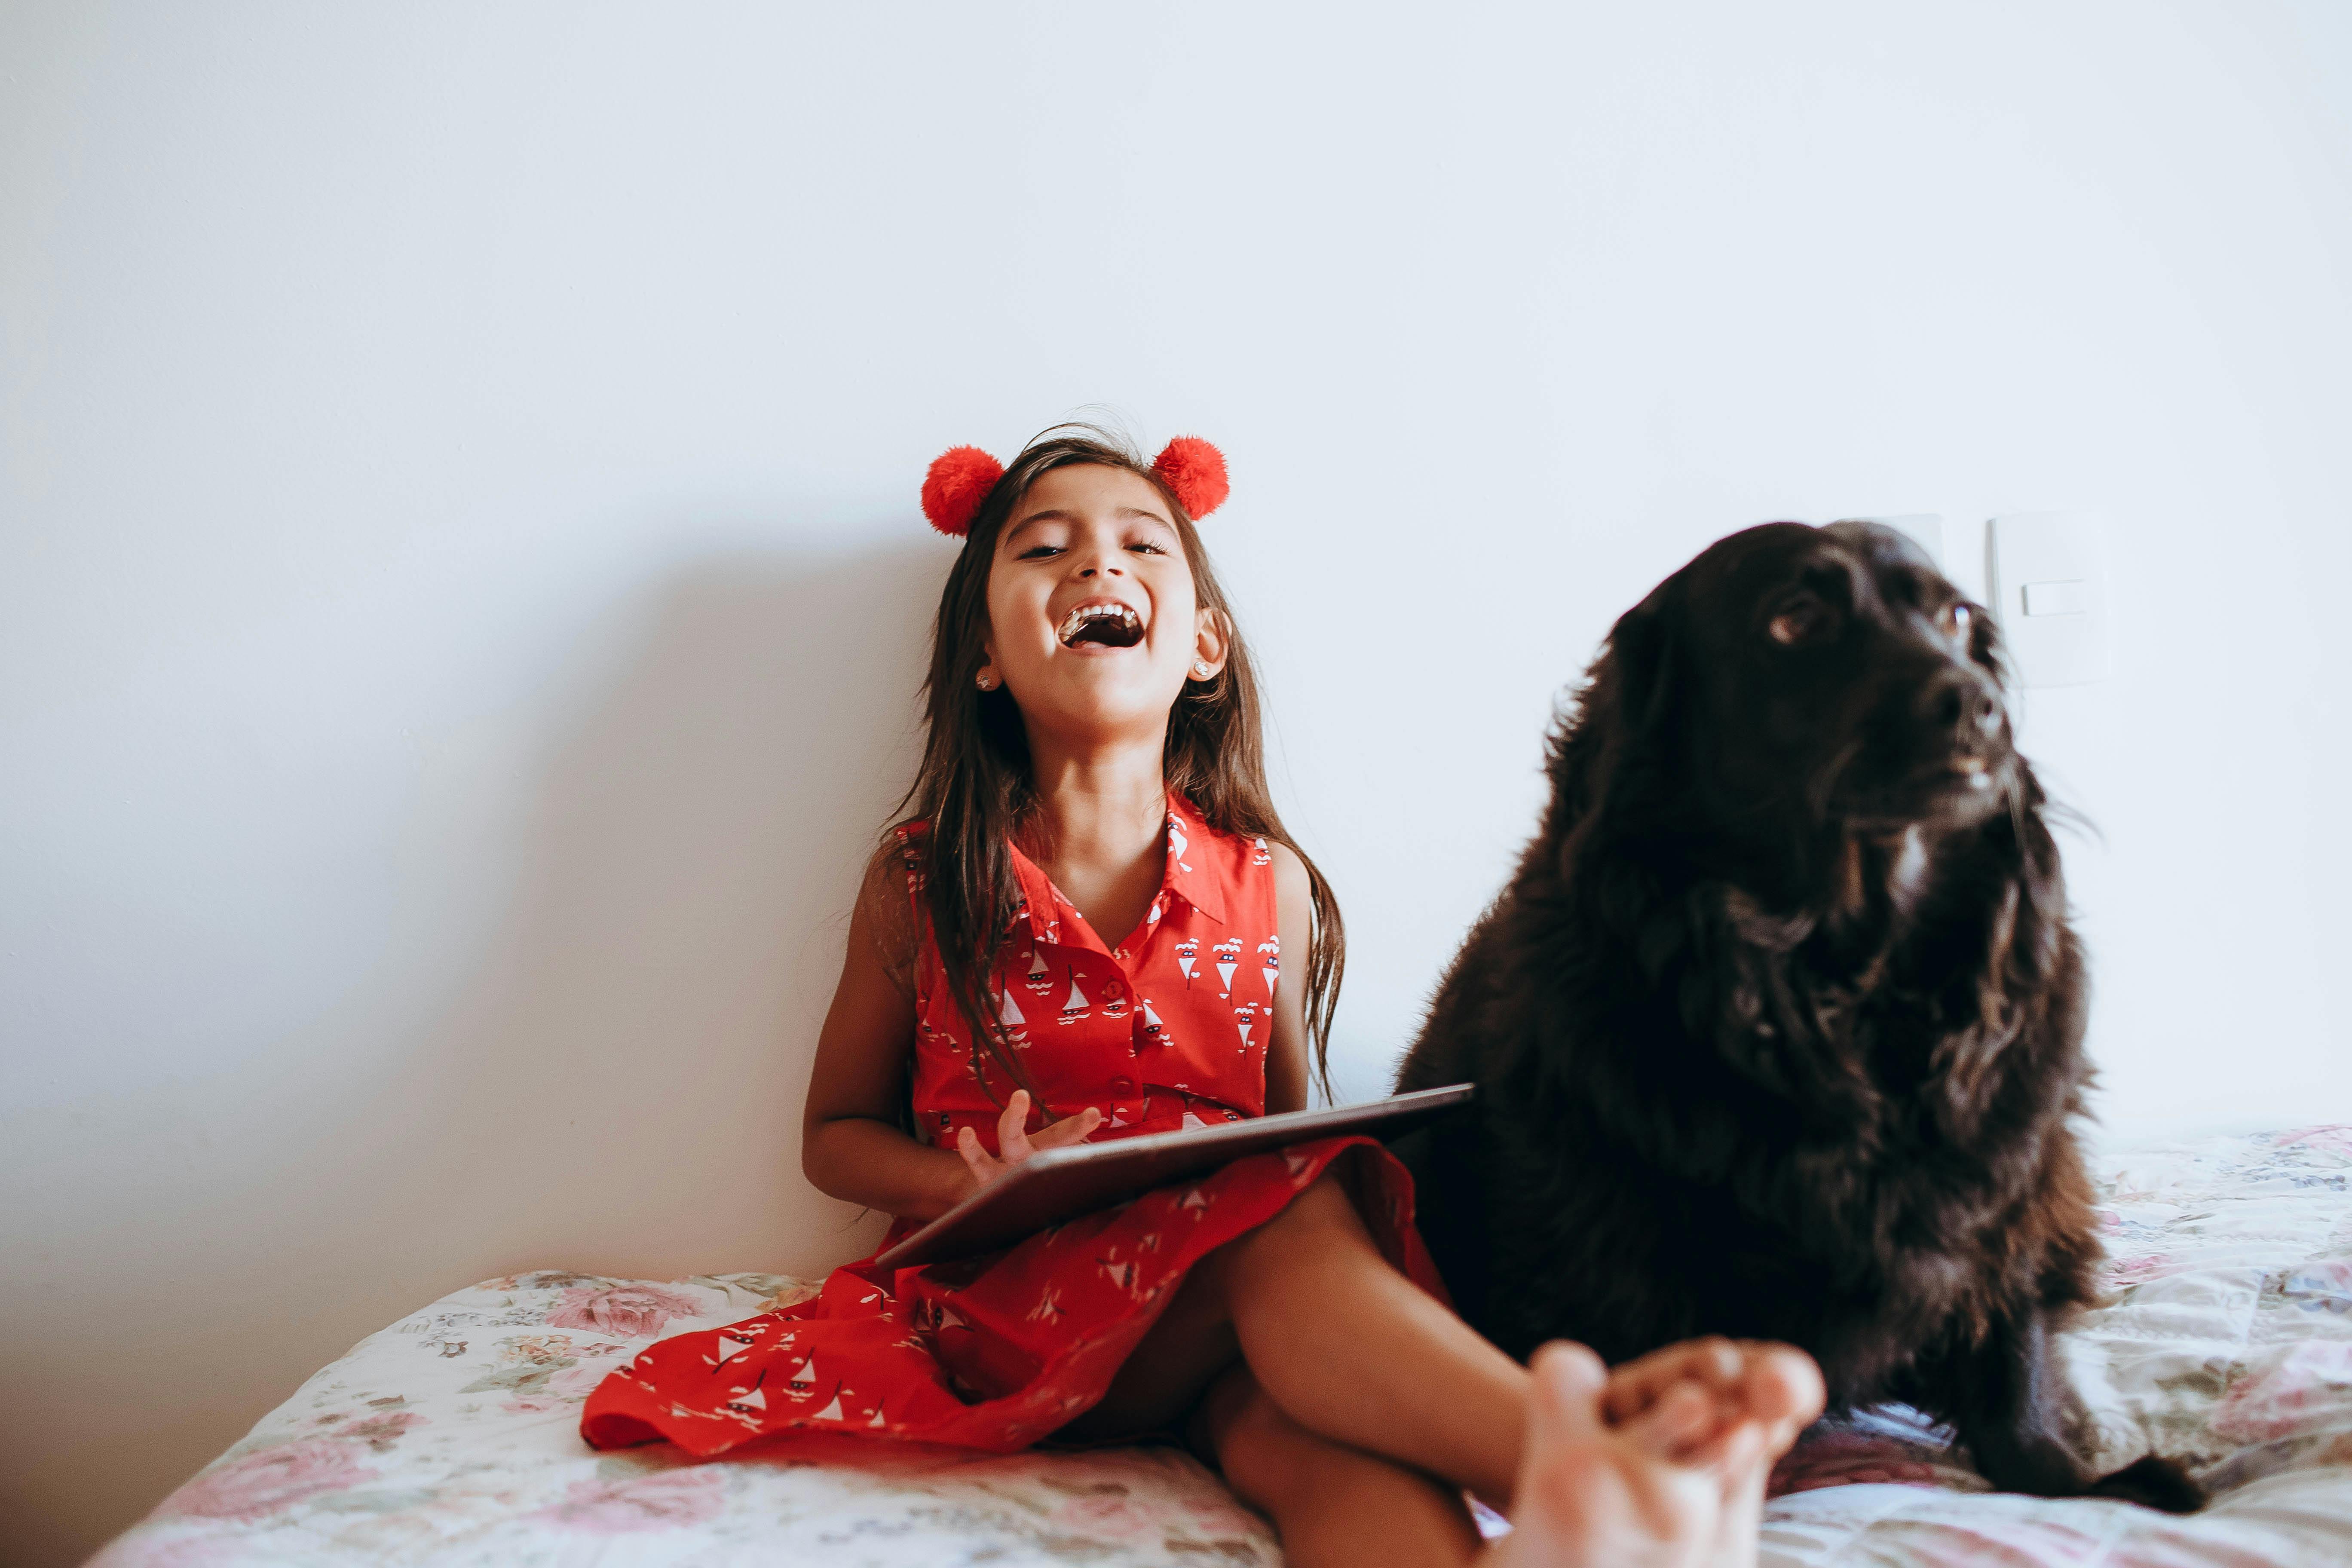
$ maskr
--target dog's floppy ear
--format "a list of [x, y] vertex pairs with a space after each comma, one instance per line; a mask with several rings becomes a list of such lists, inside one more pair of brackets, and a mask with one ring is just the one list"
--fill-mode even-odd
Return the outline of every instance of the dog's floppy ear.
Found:
[[1995, 617], [1980, 605], [1971, 604], [1969, 650], [1970, 660], [1990, 674], [2005, 692], [2015, 684], [2009, 649]]
[[1555, 735], [1551, 770], [1555, 785], [1555, 829], [1570, 832], [1616, 793], [1621, 775], [1670, 745], [1678, 705], [1678, 660], [1673, 625], [1679, 609], [1663, 584], [1615, 623], [1570, 712]]
[[1617, 620], [1610, 634], [1602, 663], [1609, 666], [1620, 745], [1633, 752], [1654, 755], [1671, 747], [1680, 721], [1682, 674], [1677, 627], [1684, 611], [1678, 596], [1670, 592], [1675, 582], [1670, 578]]

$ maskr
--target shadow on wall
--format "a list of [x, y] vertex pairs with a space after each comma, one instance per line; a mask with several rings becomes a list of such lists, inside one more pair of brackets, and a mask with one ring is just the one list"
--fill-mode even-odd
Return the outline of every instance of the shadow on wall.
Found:
[[[66, 1117], [27, 1126], [8, 1163], [88, 1195], [77, 1212], [121, 1216], [102, 1237], [36, 1218], [22, 1261], [36, 1268], [10, 1337], [39, 1356], [11, 1356], [9, 1436], [0, 1437], [1, 1561], [36, 1564], [75, 1563], [127, 1524], [353, 1342], [460, 1284], [542, 1266], [651, 1278], [740, 1269], [814, 1273], [870, 1248], [885, 1220], [815, 1194], [798, 1170], [800, 1105], [858, 875], [916, 760], [916, 704], [944, 559], [913, 542], [856, 554], [713, 560], [662, 586], [617, 674], [541, 761], [527, 816], [492, 846], [514, 856], [488, 936], [456, 950], [447, 898], [416, 891], [379, 973], [331, 1016], [211, 1078], [131, 1090], [105, 1107], [102, 1129]], [[134, 1354], [121, 1338], [126, 1267], [169, 1311], [141, 1310]], [[428, 823], [403, 853], [419, 867], [446, 865], [453, 846]], [[98, 1152], [144, 1147], [157, 1157], [132, 1170]]]
[[421, 1043], [415, 1061], [437, 1091], [419, 1107], [467, 1200], [505, 1208], [478, 1254], [504, 1269], [545, 1265], [649, 1277], [740, 1268], [814, 1273], [856, 1253], [882, 1222], [810, 1190], [799, 1170], [801, 1105], [857, 879], [915, 762], [917, 700], [943, 563], [937, 550], [909, 549], [813, 562], [729, 562], [700, 569], [668, 586], [638, 656], [549, 763], [509, 919], [463, 996]]

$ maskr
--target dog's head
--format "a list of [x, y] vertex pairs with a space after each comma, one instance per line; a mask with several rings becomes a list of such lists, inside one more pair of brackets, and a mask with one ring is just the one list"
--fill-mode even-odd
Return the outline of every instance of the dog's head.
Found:
[[1669, 578], [1615, 626], [1579, 721], [1615, 731], [1610, 749], [1639, 777], [1619, 781], [1685, 826], [1750, 844], [1815, 840], [1823, 831], [1893, 838], [1916, 828], [1968, 827], [2009, 805], [2023, 767], [2013, 749], [1992, 620], [1944, 579], [1916, 545], [1883, 525], [1843, 521], [1822, 529], [1797, 523], [1768, 523], [1722, 539]]

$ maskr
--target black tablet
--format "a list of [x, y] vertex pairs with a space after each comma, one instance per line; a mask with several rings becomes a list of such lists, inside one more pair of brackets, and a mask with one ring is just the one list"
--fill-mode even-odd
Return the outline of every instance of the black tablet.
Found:
[[1213, 1171], [1238, 1158], [1324, 1137], [1367, 1131], [1386, 1139], [1471, 1100], [1475, 1086], [1464, 1083], [1360, 1104], [1265, 1116], [1256, 1119], [1041, 1152], [904, 1239], [875, 1260], [882, 1268], [903, 1268], [950, 1260], [1000, 1248], [1054, 1224], [1127, 1201], [1147, 1191]]

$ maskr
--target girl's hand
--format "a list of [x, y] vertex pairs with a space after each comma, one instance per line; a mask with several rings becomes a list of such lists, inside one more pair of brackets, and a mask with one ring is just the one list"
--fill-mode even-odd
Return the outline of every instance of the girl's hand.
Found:
[[988, 1154], [972, 1127], [960, 1128], [956, 1148], [967, 1165], [974, 1192], [998, 1180], [1035, 1152], [1081, 1142], [1101, 1124], [1102, 1113], [1093, 1107], [1047, 1125], [1033, 1135], [1025, 1131], [1031, 1101], [1026, 1090], [1015, 1090], [1008, 1100], [999, 1121], [999, 1157]]

